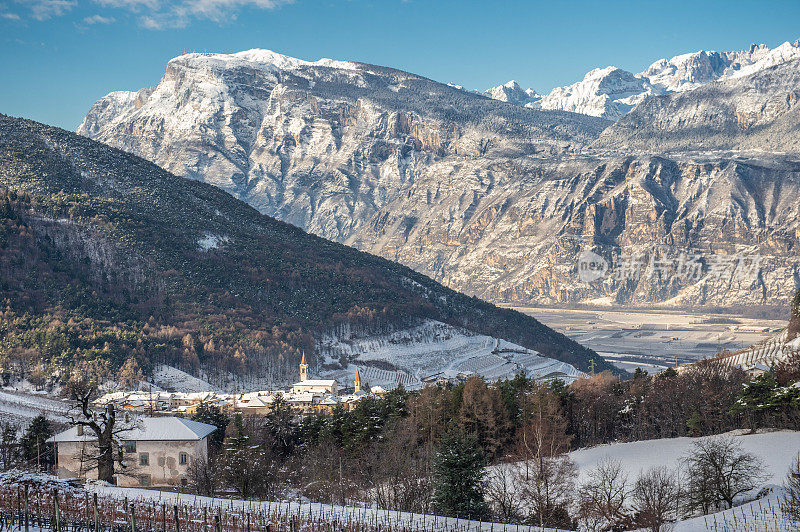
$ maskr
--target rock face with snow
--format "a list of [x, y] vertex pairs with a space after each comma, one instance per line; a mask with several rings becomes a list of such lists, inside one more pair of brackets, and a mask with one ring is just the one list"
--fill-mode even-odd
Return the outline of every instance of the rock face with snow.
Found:
[[512, 80], [504, 84], [484, 91], [484, 93], [491, 98], [496, 100], [533, 108], [538, 108], [541, 97], [531, 88], [523, 90], [516, 81]]
[[612, 66], [604, 68], [592, 70], [579, 82], [569, 86], [556, 88], [549, 94], [542, 97], [540, 105], [542, 109], [570, 111], [611, 120], [617, 120], [650, 95], [662, 92], [658, 88], [654, 87], [645, 79], [635, 76], [631, 73]]
[[[356, 63], [306, 63], [261, 51], [226, 56], [193, 54], [172, 60], [158, 87], [122, 97], [115, 93], [93, 106], [79, 132], [140, 155], [178, 173], [223, 187], [265, 212], [314, 233], [405, 264], [452, 287], [493, 301], [531, 303], [574, 303], [602, 298], [627, 305], [783, 305], [799, 274], [794, 259], [800, 238], [797, 196], [800, 192], [800, 169], [794, 160], [778, 157], [744, 158], [706, 154], [663, 156], [604, 153], [585, 148], [609, 121], [571, 113], [521, 108], [395, 70]], [[578, 278], [578, 256], [591, 249], [613, 266], [622, 266], [630, 255], [677, 261], [684, 251], [703, 255], [702, 276], [694, 278], [659, 275], [646, 263], [635, 279], [609, 276], [588, 282]], [[623, 109], [637, 97], [635, 89], [658, 90], [648, 82], [612, 67], [587, 76], [589, 85], [606, 93], [598, 110]], [[743, 279], [711, 267], [737, 254], [765, 257], [757, 276]], [[746, 93], [766, 70], [706, 87], [738, 82], [736, 90]], [[673, 97], [652, 97], [638, 108]], [[574, 97], [594, 94], [575, 89]], [[609, 141], [600, 148], [617, 149]]]
[[719, 150], [747, 150], [793, 152], [800, 151], [800, 68], [800, 57], [792, 60], [759, 70], [748, 75], [730, 77], [722, 81], [706, 84], [696, 89], [648, 99], [633, 111], [603, 133], [595, 146], [628, 152], [633, 151], [663, 152], [668, 151]]
[[490, 97], [520, 105], [534, 105], [542, 108], [572, 111], [613, 120], [617, 120], [649, 97], [668, 93], [690, 91], [711, 82], [747, 76], [800, 57], [800, 40], [793, 43], [787, 42], [773, 49], [763, 45], [752, 45], [746, 50], [726, 52], [700, 51], [657, 60], [642, 72], [635, 74], [612, 66], [592, 70], [579, 82], [568, 86], [558, 87], [532, 104], [527, 100], [510, 95], [520, 93], [508, 84], [485, 91]]
[[[485, 97], [401, 71], [366, 64], [327, 60], [306, 62], [261, 49], [233, 54], [188, 54], [171, 60], [158, 86], [133, 93], [112, 93], [95, 103], [77, 132], [150, 159], [169, 171], [217, 185], [259, 208], [303, 227], [305, 218], [321, 211], [329, 215], [331, 225], [313, 230], [330, 237], [359, 223], [374, 205], [395, 194], [424, 167], [446, 156], [473, 157], [491, 152], [511, 154], [564, 152], [592, 142], [607, 125], [605, 121], [568, 113], [550, 113], [501, 104]], [[327, 182], [329, 202], [308, 191], [321, 181]], [[343, 204], [335, 200], [341, 191], [354, 195], [354, 201]]]

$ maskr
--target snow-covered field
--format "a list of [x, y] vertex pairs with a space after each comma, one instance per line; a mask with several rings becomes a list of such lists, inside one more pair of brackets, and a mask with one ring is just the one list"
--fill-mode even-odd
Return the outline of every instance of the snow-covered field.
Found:
[[176, 368], [163, 364], [155, 367], [153, 371], [151, 381], [160, 389], [181, 392], [191, 393], [198, 392], [213, 391], [212, 385], [205, 381]]
[[[579, 482], [585, 479], [589, 471], [601, 461], [608, 458], [620, 461], [631, 482], [642, 472], [653, 466], [666, 466], [673, 470], [680, 468], [682, 458], [690, 452], [694, 443], [703, 438], [683, 438], [662, 439], [605, 445], [574, 451], [569, 455], [579, 469]], [[735, 440], [741, 444], [744, 450], [761, 457], [765, 466], [765, 471], [771, 476], [764, 484], [781, 484], [794, 458], [800, 451], [800, 432], [792, 431], [779, 431], [754, 434], [743, 434], [739, 430], [727, 434], [734, 436]]]
[[52, 421], [63, 423], [65, 415], [71, 406], [66, 402], [51, 398], [45, 395], [4, 390], [0, 392], [0, 420], [20, 425], [25, 425], [36, 416], [43, 414]]
[[121, 499], [126, 498], [132, 502], [141, 502], [204, 506], [209, 508], [209, 515], [217, 514], [216, 508], [223, 510], [239, 510], [253, 513], [262, 512], [268, 515], [292, 515], [322, 517], [328, 522], [336, 520], [342, 523], [353, 521], [376, 525], [375, 528], [414, 531], [456, 531], [466, 532], [473, 531], [504, 532], [508, 531], [537, 532], [560, 532], [554, 529], [513, 525], [499, 523], [483, 522], [429, 515], [400, 512], [361, 506], [343, 506], [304, 502], [249, 501], [204, 497], [186, 494], [131, 488], [122, 488], [105, 485], [92, 485], [88, 488], [100, 495]]
[[[760, 457], [764, 464], [764, 473], [769, 477], [755, 492], [765, 489], [773, 489], [768, 496], [726, 511], [690, 519], [677, 523], [673, 531], [688, 532], [699, 530], [732, 531], [799, 530], [800, 524], [788, 523], [782, 516], [779, 505], [780, 489], [793, 460], [800, 452], [800, 431], [781, 431], [745, 434], [740, 431], [729, 432], [744, 450]], [[684, 437], [597, 446], [572, 452], [570, 456], [578, 468], [580, 482], [586, 479], [590, 470], [606, 459], [619, 460], [630, 483], [634, 482], [640, 473], [652, 467], [665, 466], [676, 472], [680, 469], [682, 458], [691, 452], [693, 443], [701, 439]]]
[[536, 352], [506, 341], [483, 335], [478, 335], [434, 320], [427, 320], [419, 326], [379, 336], [360, 338], [346, 330], [325, 337], [319, 343], [319, 350], [325, 357], [325, 365], [329, 367], [340, 365], [343, 359], [350, 363], [343, 369], [330, 369], [321, 371], [323, 376], [345, 382], [352, 381], [357, 365], [360, 369], [362, 378], [370, 384], [391, 388], [401, 383], [408, 388], [418, 388], [425, 382], [441, 378], [452, 378], [462, 375], [479, 375], [491, 381], [512, 377], [522, 371], [538, 379], [560, 378], [570, 383], [582, 374], [569, 364], [542, 356]]

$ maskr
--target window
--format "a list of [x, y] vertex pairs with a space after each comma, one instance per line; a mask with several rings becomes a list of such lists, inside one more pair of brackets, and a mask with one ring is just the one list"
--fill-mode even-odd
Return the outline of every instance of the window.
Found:
[[139, 477], [139, 481], [141, 486], [149, 487], [151, 484], [151, 480], [150, 475], [140, 475]]
[[124, 452], [127, 453], [136, 453], [136, 441], [125, 441], [124, 444]]
[[181, 486], [184, 487], [188, 486], [188, 480], [185, 478], [181, 478], [180, 481]]
[[182, 465], [187, 465], [189, 461], [189, 458], [187, 453], [180, 453], [179, 456], [179, 464]]
[[139, 465], [142, 466], [149, 466], [149, 453], [140, 453], [139, 456]]

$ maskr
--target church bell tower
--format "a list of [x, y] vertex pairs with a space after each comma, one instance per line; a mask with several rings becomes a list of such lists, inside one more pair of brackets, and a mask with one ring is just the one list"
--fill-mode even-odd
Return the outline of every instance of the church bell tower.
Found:
[[300, 373], [300, 382], [308, 381], [308, 365], [306, 362], [305, 352], [303, 352], [302, 360], [299, 367]]

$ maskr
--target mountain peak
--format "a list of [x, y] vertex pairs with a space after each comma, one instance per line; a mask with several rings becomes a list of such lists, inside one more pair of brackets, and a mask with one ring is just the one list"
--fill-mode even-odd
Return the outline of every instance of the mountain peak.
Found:
[[[582, 80], [573, 84], [555, 88], [536, 102], [543, 109], [566, 110], [616, 120], [652, 95], [693, 90], [710, 82], [749, 75], [764, 69], [784, 63], [800, 56], [800, 38], [793, 43], [786, 42], [771, 50], [766, 44], [751, 44], [747, 50], [724, 52], [700, 50], [654, 61], [642, 72], [635, 74], [613, 66], [592, 69], [585, 74]], [[515, 99], [506, 96], [506, 92], [512, 89], [510, 83], [485, 91], [491, 97], [512, 103], [519, 103]], [[526, 100], [521, 105], [530, 105]]]
[[227, 66], [232, 66], [237, 64], [260, 65], [274, 69], [287, 71], [299, 69], [305, 67], [324, 67], [353, 70], [357, 67], [355, 63], [324, 58], [314, 61], [308, 61], [265, 49], [256, 48], [229, 54], [204, 52], [194, 52], [183, 54], [172, 59], [168, 63], [214, 63]]

